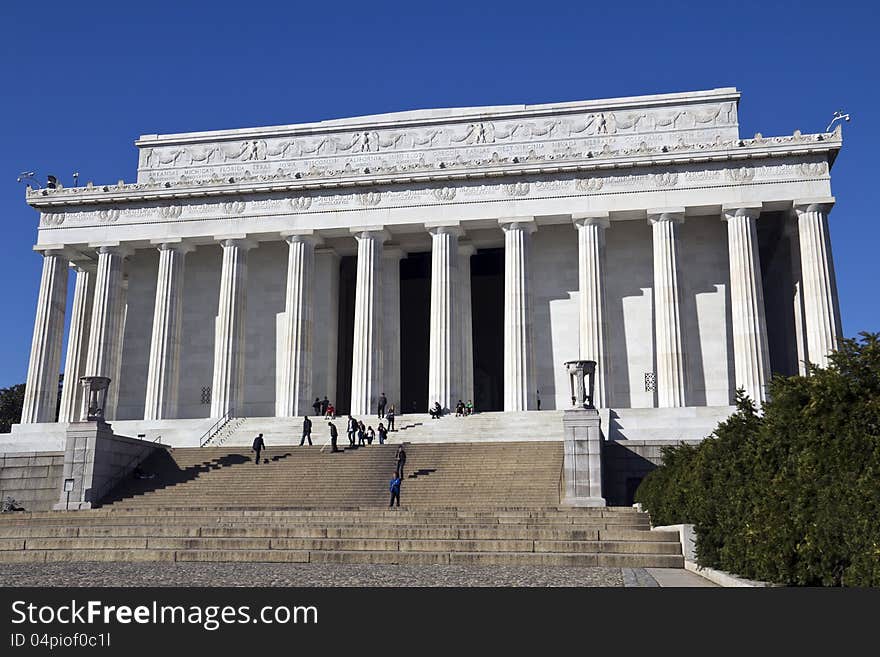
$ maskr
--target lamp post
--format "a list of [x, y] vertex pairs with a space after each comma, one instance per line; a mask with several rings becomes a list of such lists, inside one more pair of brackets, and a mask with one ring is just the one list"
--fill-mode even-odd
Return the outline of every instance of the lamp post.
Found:
[[599, 413], [593, 402], [597, 362], [588, 360], [574, 360], [564, 363], [570, 378], [572, 408], [565, 410], [563, 415], [564, 447], [563, 475], [564, 491], [561, 501], [566, 506], [584, 507], [606, 506], [602, 491], [602, 469], [603, 445]]

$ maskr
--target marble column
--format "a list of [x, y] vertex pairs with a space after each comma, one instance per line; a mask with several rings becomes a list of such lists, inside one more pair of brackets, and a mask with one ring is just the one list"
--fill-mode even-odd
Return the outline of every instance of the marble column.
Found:
[[79, 420], [82, 403], [82, 387], [79, 381], [86, 371], [86, 361], [89, 343], [89, 334], [95, 283], [94, 263], [81, 261], [70, 264], [76, 276], [67, 346], [61, 402], [58, 422], [74, 422]]
[[118, 404], [122, 383], [122, 372], [124, 344], [128, 314], [128, 301], [129, 279], [124, 275], [121, 286], [121, 315], [118, 327], [118, 333], [119, 337], [115, 344], [115, 352], [113, 356], [113, 372], [110, 376], [113, 381], [117, 382], [117, 385], [111, 385], [108, 391], [105, 409], [105, 418], [109, 420], [118, 419]]
[[383, 362], [381, 289], [382, 275], [382, 246], [388, 234], [379, 228], [366, 229], [351, 229], [358, 243], [353, 342], [352, 380], [350, 412], [356, 416], [372, 415], [375, 411], [381, 386]]
[[312, 413], [312, 371], [315, 259], [315, 245], [320, 239], [310, 230], [282, 232], [288, 246], [288, 261], [284, 318], [279, 358], [276, 371], [278, 382], [275, 414], [279, 417], [307, 415]]
[[770, 366], [761, 267], [759, 257], [756, 223], [761, 211], [761, 204], [753, 205], [726, 205], [722, 208], [724, 220], [727, 224], [730, 276], [730, 288], [735, 384], [736, 388], [743, 388], [748, 396], [759, 406], [766, 401], [766, 386], [770, 376]]
[[89, 346], [86, 364], [86, 375], [111, 377], [108, 399], [105, 409], [105, 418], [110, 419], [115, 411], [115, 404], [111, 404], [114, 389], [119, 389], [118, 364], [123, 336], [126, 300], [124, 274], [124, 260], [130, 251], [118, 243], [97, 245], [98, 260], [89, 334]]
[[505, 289], [504, 312], [504, 411], [520, 411], [531, 410], [536, 407], [536, 395], [534, 357], [532, 341], [532, 310], [530, 284], [530, 250], [531, 234], [537, 229], [532, 217], [499, 220], [505, 236]]
[[471, 257], [476, 251], [475, 247], [469, 242], [459, 241], [458, 255], [459, 283], [457, 289], [459, 314], [461, 319], [461, 385], [460, 389], [463, 401], [473, 400], [474, 395], [473, 341], [472, 318], [471, 270]]
[[801, 259], [802, 291], [806, 329], [808, 358], [809, 362], [820, 367], [827, 367], [829, 353], [837, 349], [837, 341], [842, 336], [837, 290], [828, 226], [828, 216], [835, 199], [829, 198], [798, 200], [793, 203], [797, 220]]
[[158, 242], [159, 261], [147, 380], [144, 420], [174, 419], [177, 415], [180, 354], [185, 262], [186, 253], [193, 248], [189, 245], [178, 240]]
[[380, 392], [385, 393], [389, 406], [393, 404], [396, 409], [400, 409], [401, 393], [401, 373], [400, 292], [400, 260], [405, 254], [403, 250], [393, 244], [385, 244], [383, 250], [382, 274], [383, 278], [383, 296], [382, 300], [383, 318], [382, 328], [383, 332], [383, 379]]
[[337, 401], [338, 314], [339, 306], [339, 287], [340, 257], [333, 249], [325, 247], [315, 247], [316, 287], [314, 306], [314, 324], [313, 343], [314, 347], [313, 360], [313, 397], [327, 397], [335, 405]]
[[68, 263], [61, 250], [47, 249], [43, 251], [43, 263], [23, 405], [21, 423], [26, 424], [55, 421], [58, 398], [58, 387], [66, 305], [68, 273]]
[[654, 308], [655, 324], [657, 398], [659, 407], [682, 407], [686, 405], [686, 376], [683, 346], [683, 332], [680, 314], [680, 300], [677, 227], [684, 221], [684, 208], [648, 210], [648, 221], [652, 225], [653, 243]]
[[456, 287], [460, 283], [458, 267], [458, 238], [461, 234], [460, 225], [454, 224], [428, 225], [432, 240], [432, 256], [430, 314], [428, 403], [430, 407], [437, 401], [445, 412], [454, 409], [456, 402], [461, 396], [460, 350], [461, 320], [456, 297]]
[[794, 322], [795, 355], [797, 359], [796, 368], [799, 375], [803, 376], [807, 375], [807, 364], [808, 360], [806, 326], [806, 320], [804, 315], [803, 286], [801, 271], [801, 254], [799, 242], [799, 234], [796, 214], [792, 212], [793, 216], [786, 219], [783, 230], [784, 234], [789, 243], [790, 268], [792, 280], [792, 311]]
[[255, 245], [243, 235], [217, 237], [222, 249], [222, 264], [218, 311], [215, 324], [214, 364], [211, 395], [211, 417], [220, 418], [227, 414], [233, 417], [241, 410], [244, 376], [245, 336], [245, 315], [247, 272], [247, 251]]
[[591, 360], [597, 363], [593, 403], [598, 408], [606, 408], [609, 404], [609, 373], [606, 341], [607, 323], [605, 284], [605, 231], [610, 225], [608, 212], [592, 212], [572, 215], [572, 218], [578, 231], [579, 319], [579, 357], [583, 360]]

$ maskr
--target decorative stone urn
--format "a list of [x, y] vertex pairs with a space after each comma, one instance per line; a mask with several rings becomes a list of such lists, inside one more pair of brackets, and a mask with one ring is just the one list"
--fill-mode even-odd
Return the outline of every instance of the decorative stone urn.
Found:
[[80, 419], [81, 422], [105, 422], [104, 417], [108, 391], [111, 380], [109, 377], [97, 376], [85, 376], [80, 378], [80, 383], [83, 388], [83, 406]]
[[584, 360], [567, 361], [565, 364], [570, 377], [572, 405], [576, 408], [591, 409], [595, 408], [593, 401], [595, 384], [596, 366], [596, 361]]

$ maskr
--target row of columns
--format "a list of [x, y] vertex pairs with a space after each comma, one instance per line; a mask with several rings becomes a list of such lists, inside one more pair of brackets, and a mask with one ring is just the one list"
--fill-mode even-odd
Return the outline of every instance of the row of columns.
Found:
[[[756, 224], [761, 212], [761, 205], [724, 205], [721, 216], [727, 225], [735, 386], [742, 389], [759, 405], [767, 400], [766, 386], [770, 376], [770, 362]], [[687, 404], [687, 367], [680, 308], [680, 282], [679, 227], [685, 219], [684, 207], [648, 210], [648, 220], [652, 227], [654, 320], [657, 403], [659, 407], [681, 407]], [[833, 199], [817, 199], [794, 203], [800, 247], [801, 296], [806, 338], [805, 359], [821, 367], [827, 366], [830, 353], [842, 334], [827, 219]], [[598, 407], [608, 404], [608, 358], [606, 342], [604, 230], [609, 226], [608, 214], [599, 212], [573, 216], [579, 235], [580, 357], [598, 362], [595, 401]]]
[[[351, 391], [351, 413], [361, 415], [373, 412], [380, 392], [399, 389], [400, 332], [398, 263], [404, 252], [394, 246], [384, 247], [388, 233], [378, 227], [352, 230], [358, 247]], [[124, 244], [96, 244], [97, 266], [71, 261], [76, 274], [72, 312], [59, 421], [77, 420], [83, 402], [77, 380], [84, 375], [110, 376], [116, 383], [106, 413], [112, 419], [118, 395], [127, 288], [123, 273]], [[475, 251], [456, 223], [428, 224], [432, 247], [429, 377], [429, 401], [451, 409], [458, 399], [473, 399], [473, 353], [470, 299], [470, 256]], [[739, 205], [722, 208], [728, 236], [735, 381], [758, 403], [765, 401], [770, 367], [756, 224], [761, 206]], [[310, 412], [314, 311], [315, 248], [322, 243], [312, 230], [282, 233], [289, 247], [285, 307], [279, 328], [281, 351], [277, 372], [276, 415], [291, 416]], [[535, 374], [531, 293], [530, 248], [535, 225], [531, 217], [500, 220], [505, 239], [504, 308], [504, 410], [514, 411], [534, 409]], [[647, 212], [653, 238], [654, 304], [658, 406], [673, 407], [686, 405], [686, 367], [680, 307], [678, 231], [684, 220], [684, 208], [665, 208]], [[192, 248], [178, 239], [155, 243], [160, 253], [145, 402], [145, 420], [176, 418], [177, 409], [185, 255]], [[841, 332], [827, 218], [832, 199], [794, 203], [800, 246], [802, 300], [808, 359], [823, 367]], [[243, 235], [218, 236], [222, 252], [221, 284], [216, 322], [211, 417], [233, 414], [240, 408], [244, 374], [247, 252], [254, 244]], [[22, 420], [23, 424], [54, 421], [67, 291], [68, 261], [62, 248], [45, 248]], [[595, 404], [607, 407], [609, 391], [605, 290], [605, 231], [610, 225], [607, 212], [572, 215], [578, 233], [579, 325], [580, 358], [598, 362]]]

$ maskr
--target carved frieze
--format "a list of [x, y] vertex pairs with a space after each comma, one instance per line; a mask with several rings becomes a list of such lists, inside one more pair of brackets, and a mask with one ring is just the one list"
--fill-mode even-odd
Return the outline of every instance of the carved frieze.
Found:
[[[448, 123], [429, 125], [401, 125], [368, 129], [340, 129], [320, 134], [292, 127], [289, 135], [254, 139], [226, 140], [209, 143], [141, 146], [138, 182], [187, 180], [196, 181], [231, 175], [311, 175], [358, 174], [366, 169], [409, 170], [420, 164], [430, 167], [484, 163], [494, 160], [552, 158], [559, 154], [639, 152], [663, 145], [703, 143], [716, 138], [730, 140], [737, 137], [737, 122], [734, 102], [707, 101], [676, 107], [647, 107], [639, 109], [612, 111], [576, 111], [561, 109], [554, 115], [539, 115], [477, 120], [452, 117]], [[270, 163], [272, 167], [261, 170], [253, 165]]]

